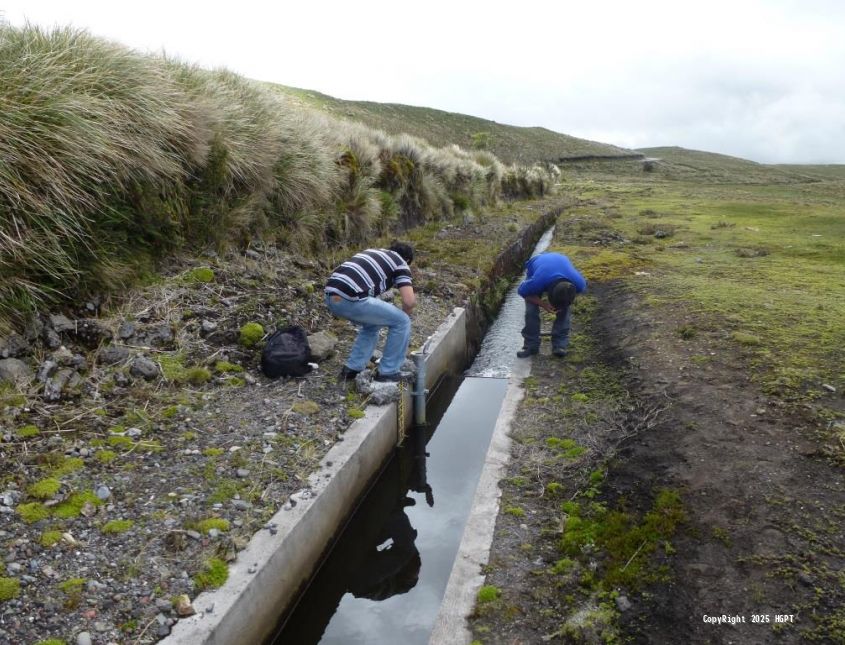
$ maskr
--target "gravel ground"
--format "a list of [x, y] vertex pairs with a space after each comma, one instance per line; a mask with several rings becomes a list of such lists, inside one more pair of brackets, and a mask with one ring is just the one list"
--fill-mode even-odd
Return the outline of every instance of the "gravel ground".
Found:
[[[0, 483], [0, 540], [4, 546], [0, 569], [0, 643], [37, 643], [51, 638], [66, 643], [151, 643], [168, 634], [175, 620], [194, 611], [190, 602], [202, 589], [220, 585], [227, 567], [256, 531], [273, 530], [265, 523], [309, 475], [367, 403], [335, 379], [355, 334], [351, 324], [330, 317], [322, 302], [322, 282], [339, 257], [316, 262], [269, 247], [255, 247], [243, 255], [209, 256], [172, 266], [160, 283], [125, 295], [121, 302], [107, 307], [98, 302], [82, 303], [77, 311], [46, 317], [17, 336], [0, 340], [3, 367], [34, 378], [29, 386], [0, 385], [0, 457], [3, 467]], [[412, 348], [420, 345], [455, 306], [464, 306], [494, 260], [495, 253], [551, 204], [538, 202], [509, 208], [461, 224], [429, 226], [412, 233], [420, 252], [414, 268], [419, 304], [413, 316]], [[337, 337], [337, 345], [306, 379], [270, 381], [258, 371], [259, 347], [242, 343], [239, 330], [249, 322], [262, 324], [265, 333], [284, 324], [302, 324], [312, 335], [322, 331]], [[441, 247], [454, 256], [447, 262], [435, 252]]]

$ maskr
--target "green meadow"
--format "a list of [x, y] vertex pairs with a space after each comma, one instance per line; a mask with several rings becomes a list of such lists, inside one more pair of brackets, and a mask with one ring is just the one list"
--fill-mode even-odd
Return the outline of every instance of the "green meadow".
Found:
[[[621, 279], [650, 306], [672, 308], [682, 337], [709, 334], [724, 350], [743, 356], [766, 392], [788, 398], [814, 398], [825, 392], [825, 383], [840, 391], [845, 383], [845, 322], [845, 201], [839, 180], [789, 184], [721, 184], [666, 181], [660, 178], [630, 176], [614, 183], [584, 175], [570, 178], [582, 205], [573, 214], [574, 228], [582, 233], [578, 244], [561, 248], [593, 279]], [[589, 242], [606, 236], [608, 230], [617, 232], [609, 244]]]

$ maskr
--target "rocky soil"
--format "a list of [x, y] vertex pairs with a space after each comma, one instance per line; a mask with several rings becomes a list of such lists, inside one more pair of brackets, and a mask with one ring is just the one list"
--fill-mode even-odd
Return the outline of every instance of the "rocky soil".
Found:
[[[256, 246], [239, 255], [208, 255], [172, 265], [158, 283], [124, 295], [118, 302], [82, 302], [77, 310], [42, 316], [18, 333], [0, 339], [0, 541], [4, 546], [0, 567], [0, 642], [35, 643], [51, 638], [66, 643], [151, 643], [168, 634], [176, 619], [194, 612], [190, 601], [202, 590], [223, 583], [226, 566], [255, 532], [275, 529], [266, 523], [316, 467], [317, 463], [368, 403], [365, 397], [337, 382], [337, 375], [356, 331], [348, 322], [330, 318], [322, 301], [322, 283], [340, 257], [311, 260], [271, 247]], [[465, 305], [495, 256], [478, 259], [470, 253], [447, 263], [423, 250], [413, 268], [420, 303], [413, 317], [412, 349], [422, 343], [455, 306]], [[416, 232], [417, 242], [456, 250], [475, 248], [481, 239], [499, 250], [550, 205], [539, 202]], [[319, 367], [303, 379], [272, 381], [261, 375], [258, 364], [263, 337], [285, 323], [306, 327]]]

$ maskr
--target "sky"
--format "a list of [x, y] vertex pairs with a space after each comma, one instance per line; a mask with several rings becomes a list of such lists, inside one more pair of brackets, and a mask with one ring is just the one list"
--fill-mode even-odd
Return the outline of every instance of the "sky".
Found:
[[177, 0], [124, 3], [114, 0], [0, 0], [0, 18], [17, 27], [27, 22], [48, 28], [72, 26], [150, 54], [162, 53], [206, 67], [222, 67], [251, 78], [319, 91], [338, 98], [409, 104], [468, 114], [512, 125], [545, 127], [562, 133], [629, 148], [673, 145], [731, 155], [764, 163], [845, 163], [845, 85], [840, 76], [845, 65], [845, 3], [838, 0], [549, 0], [430, 0], [420, 2], [369, 0], [337, 1]]

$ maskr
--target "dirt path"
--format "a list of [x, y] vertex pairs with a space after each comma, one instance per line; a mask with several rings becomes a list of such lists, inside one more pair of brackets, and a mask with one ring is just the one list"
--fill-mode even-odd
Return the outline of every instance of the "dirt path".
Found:
[[488, 596], [479, 601], [473, 621], [474, 637], [481, 643], [599, 642], [604, 643], [845, 643], [845, 530], [845, 485], [842, 468], [824, 460], [810, 423], [783, 402], [764, 396], [716, 333], [681, 339], [676, 312], [649, 308], [619, 285], [593, 285], [591, 299], [583, 301], [574, 321], [573, 354], [563, 363], [543, 354], [535, 359], [525, 401], [517, 416], [513, 459], [506, 482], [487, 576]]

